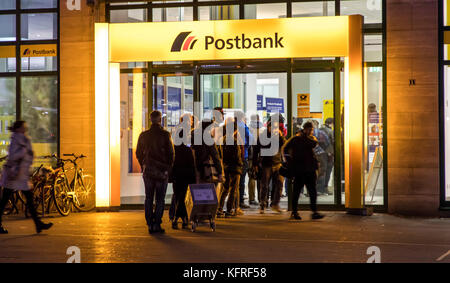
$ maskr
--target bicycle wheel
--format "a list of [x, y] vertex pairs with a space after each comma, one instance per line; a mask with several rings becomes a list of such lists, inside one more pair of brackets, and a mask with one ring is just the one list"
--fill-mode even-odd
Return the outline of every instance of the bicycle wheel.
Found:
[[66, 185], [66, 184], [62, 178], [57, 178], [55, 181], [52, 192], [53, 192], [53, 195], [54, 203], [58, 211], [62, 216], [66, 216], [70, 214], [71, 208], [71, 198], [68, 193], [68, 189]]
[[76, 198], [73, 203], [78, 210], [83, 212], [92, 210], [95, 206], [95, 199], [94, 180], [93, 176], [89, 175], [84, 175], [78, 179], [78, 184], [75, 185], [74, 192]]

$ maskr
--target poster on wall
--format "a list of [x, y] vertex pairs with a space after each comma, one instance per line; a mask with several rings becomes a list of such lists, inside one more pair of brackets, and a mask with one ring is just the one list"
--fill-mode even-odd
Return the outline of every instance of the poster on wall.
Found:
[[263, 103], [263, 95], [257, 95], [257, 111], [262, 111], [264, 110]]
[[276, 98], [266, 97], [266, 111], [270, 113], [284, 113], [284, 99], [282, 98]]
[[310, 108], [310, 94], [308, 93], [298, 93], [297, 96], [297, 117], [302, 118], [309, 118], [311, 117]]
[[380, 121], [380, 116], [378, 112], [370, 112], [372, 113], [368, 113], [368, 155], [369, 163], [372, 163], [375, 155], [376, 149], [380, 147], [381, 145], [381, 136], [382, 129]]

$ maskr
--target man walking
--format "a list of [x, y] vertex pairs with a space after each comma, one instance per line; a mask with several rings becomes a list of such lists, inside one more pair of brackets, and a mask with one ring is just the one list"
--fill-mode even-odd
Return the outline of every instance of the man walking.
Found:
[[306, 122], [303, 127], [303, 130], [293, 137], [288, 140], [283, 149], [283, 153], [291, 158], [289, 162], [294, 170], [294, 183], [292, 203], [292, 213], [291, 217], [298, 220], [302, 220], [298, 212], [298, 201], [302, 188], [306, 185], [307, 190], [310, 198], [310, 204], [312, 212], [312, 219], [322, 219], [324, 216], [318, 213], [316, 204], [317, 200], [316, 182], [317, 178], [318, 162], [313, 149], [318, 145], [317, 139], [313, 136], [314, 128], [312, 122]]
[[242, 209], [250, 208], [250, 206], [244, 203], [245, 185], [245, 179], [248, 169], [248, 155], [250, 144], [250, 142], [253, 138], [248, 127], [245, 122], [245, 114], [241, 111], [237, 111], [236, 114], [237, 125], [239, 134], [243, 142], [243, 148], [244, 148], [242, 173], [240, 177], [239, 190], [239, 197], [237, 200], [239, 205], [238, 206]]
[[[147, 224], [149, 228], [149, 233], [159, 232], [164, 233], [165, 231], [161, 226], [165, 203], [165, 198], [168, 181], [168, 177], [173, 165], [174, 159], [174, 146], [169, 132], [163, 129], [161, 122], [162, 116], [160, 111], [153, 111], [150, 116], [151, 120], [151, 125], [149, 130], [143, 132], [139, 137], [136, 152], [136, 156], [142, 169], [146, 195], [145, 202], [145, 216]], [[153, 204], [154, 198], [156, 203], [155, 208]]]

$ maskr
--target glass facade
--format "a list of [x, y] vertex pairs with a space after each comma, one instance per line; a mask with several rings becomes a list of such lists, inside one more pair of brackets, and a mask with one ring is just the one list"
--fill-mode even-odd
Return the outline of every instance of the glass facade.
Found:
[[450, 207], [450, 166], [447, 164], [450, 164], [450, 108], [449, 104], [450, 96], [450, 66], [448, 50], [448, 46], [450, 43], [450, 4], [448, 0], [441, 0], [440, 3], [442, 20], [440, 22], [440, 38], [442, 39], [440, 49], [440, 108], [441, 114], [440, 118], [441, 124], [441, 138], [440, 142], [441, 146], [441, 164], [441, 206]]
[[0, 3], [0, 61], [0, 156], [6, 154], [9, 141], [9, 134], [6, 127], [16, 120], [25, 120], [29, 126], [29, 134], [31, 138], [35, 155], [35, 166], [47, 161], [38, 157], [45, 155], [58, 153], [59, 130], [58, 125], [59, 114], [58, 103], [59, 90], [58, 49], [58, 0], [7, 0]]
[[[344, 67], [343, 58], [293, 58], [289, 60], [231, 60], [223, 62], [137, 62], [121, 63], [122, 73], [133, 73], [138, 69], [152, 78], [147, 82], [152, 85], [147, 89], [148, 105], [142, 106], [162, 110], [164, 125], [169, 130], [178, 123], [180, 115], [184, 113], [194, 113], [200, 119], [210, 117], [213, 107], [223, 107], [227, 116], [237, 110], [244, 110], [248, 122], [252, 114], [258, 113], [263, 124], [272, 112], [279, 111], [286, 119], [286, 132], [291, 136], [305, 121], [313, 121], [317, 128], [315, 135], [322, 140], [322, 164], [318, 185], [320, 189], [319, 204], [324, 205], [342, 206], [345, 202], [344, 157], [343, 94], [345, 87], [344, 76], [341, 71]], [[384, 148], [385, 142], [383, 113], [385, 113], [385, 85], [383, 81], [384, 57], [383, 0], [297, 1], [266, 1], [259, 3], [244, 1], [213, 1], [199, 0], [197, 1], [150, 1], [114, 3], [107, 4], [107, 17], [111, 23], [151, 21], [157, 22], [226, 20], [235, 19], [268, 19], [292, 17], [316, 17], [360, 14], [364, 16], [365, 31], [364, 38], [366, 114], [366, 134], [364, 151], [365, 173], [365, 200], [367, 205], [383, 206], [387, 197], [384, 177], [386, 169]], [[270, 108], [270, 100], [277, 100], [282, 107], [275, 110]], [[299, 202], [307, 204], [308, 200], [303, 194]], [[301, 101], [308, 96], [308, 105]], [[128, 171], [132, 160], [128, 159]], [[285, 195], [289, 194], [286, 184]], [[334, 107], [337, 102], [341, 107]], [[325, 139], [323, 133], [329, 134]], [[134, 122], [128, 121], [128, 126]]]

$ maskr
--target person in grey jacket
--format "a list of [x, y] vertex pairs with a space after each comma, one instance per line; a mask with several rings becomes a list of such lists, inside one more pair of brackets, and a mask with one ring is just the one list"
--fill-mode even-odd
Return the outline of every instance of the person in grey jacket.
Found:
[[30, 140], [26, 134], [27, 130], [27, 124], [23, 121], [17, 121], [8, 129], [12, 132], [7, 161], [3, 169], [0, 182], [0, 186], [3, 187], [3, 196], [0, 202], [0, 234], [7, 234], [8, 232], [2, 225], [2, 218], [5, 207], [14, 191], [22, 191], [26, 199], [27, 208], [30, 213], [35, 224], [37, 233], [50, 228], [54, 224], [50, 223], [43, 223], [38, 216], [33, 201], [33, 194], [29, 186], [30, 170], [34, 156]]

